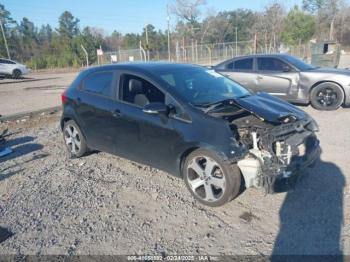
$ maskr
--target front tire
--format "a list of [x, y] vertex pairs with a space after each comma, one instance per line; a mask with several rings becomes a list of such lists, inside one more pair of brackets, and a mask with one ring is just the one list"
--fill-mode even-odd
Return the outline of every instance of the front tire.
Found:
[[13, 71], [12, 78], [17, 79], [21, 78], [22, 72], [18, 69], [16, 69]]
[[64, 124], [63, 131], [63, 137], [69, 154], [70, 158], [77, 158], [81, 157], [87, 153], [88, 149], [86, 141], [80, 129], [74, 120], [69, 120]]
[[338, 85], [334, 83], [330, 82], [325, 82], [320, 84], [313, 88], [310, 94], [310, 100], [312, 105], [315, 109], [328, 111], [337, 109], [343, 104], [344, 100], [344, 93], [341, 87]]
[[193, 152], [186, 158], [182, 172], [185, 183], [188, 189], [195, 198], [197, 200], [201, 203], [208, 206], [215, 207], [222, 206], [236, 197], [239, 193], [241, 182], [241, 175], [238, 167], [234, 164], [225, 163], [221, 158], [214, 153], [210, 151], [202, 149], [198, 149]]

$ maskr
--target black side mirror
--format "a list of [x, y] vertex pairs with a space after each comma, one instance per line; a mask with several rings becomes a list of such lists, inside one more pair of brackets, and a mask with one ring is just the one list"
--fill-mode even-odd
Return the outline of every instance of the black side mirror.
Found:
[[143, 107], [143, 112], [149, 114], [160, 114], [167, 115], [169, 112], [169, 107], [166, 105], [162, 103], [158, 102], [156, 102], [148, 104]]

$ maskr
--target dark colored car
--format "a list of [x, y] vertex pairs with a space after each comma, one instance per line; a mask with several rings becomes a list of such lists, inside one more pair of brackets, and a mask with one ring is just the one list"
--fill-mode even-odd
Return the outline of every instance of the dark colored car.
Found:
[[321, 68], [310, 65], [295, 57], [285, 54], [272, 54], [268, 55], [253, 55], [237, 57], [223, 62], [214, 67], [216, 71], [224, 74], [243, 85], [255, 91], [263, 91], [288, 101], [303, 104], [307, 104], [311, 103], [314, 108], [321, 110], [334, 110], [338, 108], [342, 105], [350, 106], [350, 70], [330, 68]]
[[136, 64], [121, 64], [97, 67], [82, 71], [62, 96], [63, 108], [61, 126], [69, 153], [73, 157], [81, 157], [89, 150], [103, 151], [156, 167], [183, 178], [189, 190], [200, 203], [212, 206], [220, 206], [237, 196], [243, 183], [247, 187], [261, 187], [272, 193], [277, 182], [289, 180], [301, 169], [313, 163], [319, 156], [319, 142], [315, 135], [318, 126], [305, 112], [288, 103], [264, 93], [254, 94], [235, 82], [210, 69], [198, 66], [178, 64], [152, 63]]

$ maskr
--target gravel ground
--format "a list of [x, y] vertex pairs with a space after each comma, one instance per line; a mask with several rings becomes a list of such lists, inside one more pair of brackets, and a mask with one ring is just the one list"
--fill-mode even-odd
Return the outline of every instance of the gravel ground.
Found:
[[350, 190], [346, 183], [350, 176], [349, 148], [350, 144], [348, 129], [350, 125], [350, 109], [340, 109], [335, 112], [318, 112], [309, 107], [302, 107], [318, 121], [321, 131], [319, 135], [323, 151], [322, 160], [312, 169], [305, 170], [295, 189], [287, 193], [268, 195], [257, 189], [246, 190], [235, 200], [219, 208], [208, 208], [195, 201], [185, 187], [183, 181], [158, 170], [138, 164], [104, 153], [93, 153], [83, 158], [68, 160], [58, 125], [59, 114], [44, 115], [18, 122], [1, 124], [0, 130], [7, 128], [12, 134], [6, 139], [15, 152], [0, 159], [0, 226], [12, 232], [12, 236], [0, 244], [0, 254], [188, 254], [244, 254], [248, 255], [265, 254], [350, 254]]

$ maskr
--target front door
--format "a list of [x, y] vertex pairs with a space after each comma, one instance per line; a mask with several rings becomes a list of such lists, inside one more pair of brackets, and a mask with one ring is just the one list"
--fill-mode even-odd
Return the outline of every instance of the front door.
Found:
[[162, 103], [166, 103], [166, 96], [164, 92], [159, 89], [156, 85], [139, 76], [131, 74], [121, 74], [121, 78], [119, 87], [120, 113], [121, 115], [117, 124], [122, 126], [117, 129], [121, 131], [114, 134], [116, 143], [115, 152], [116, 154], [125, 156], [127, 158], [163, 169], [168, 170], [169, 165], [172, 165], [174, 161], [173, 146], [176, 145], [180, 138], [179, 134], [173, 127], [172, 121], [178, 121], [163, 115], [144, 113], [143, 108], [146, 104], [157, 102]]
[[258, 57], [257, 60], [257, 74], [255, 79], [256, 91], [261, 91], [266, 92], [270, 94], [287, 100], [294, 97], [298, 91], [299, 73], [289, 65], [283, 61], [277, 58], [271, 57]]

